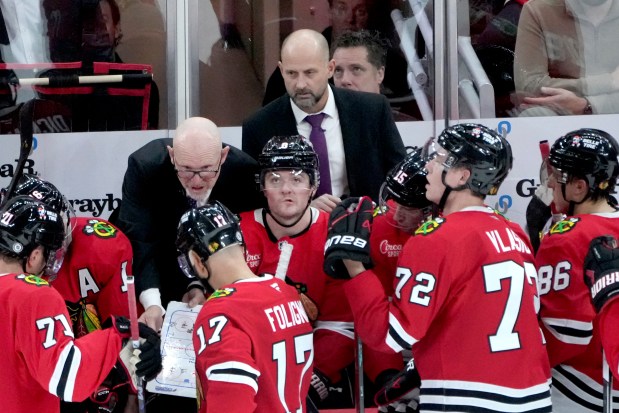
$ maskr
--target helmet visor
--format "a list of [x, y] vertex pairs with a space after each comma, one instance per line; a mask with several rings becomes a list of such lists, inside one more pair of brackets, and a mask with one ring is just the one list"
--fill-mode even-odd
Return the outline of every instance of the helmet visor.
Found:
[[187, 255], [183, 253], [181, 253], [177, 258], [178, 263], [179, 267], [185, 276], [191, 279], [196, 278], [197, 278], [192, 267]]
[[289, 189], [296, 191], [310, 190], [311, 188], [310, 177], [306, 172], [300, 169], [273, 169], [269, 170], [261, 171], [260, 178], [261, 190], [279, 190], [287, 186]]
[[64, 260], [64, 258], [68, 250], [71, 238], [69, 233], [67, 233], [64, 238], [60, 247], [56, 249], [49, 250], [44, 271], [45, 276], [47, 277], [50, 282], [55, 280]]
[[426, 162], [434, 161], [439, 164], [446, 168], [450, 168], [454, 166], [456, 159], [449, 151], [442, 147], [439, 143], [434, 140], [434, 138], [430, 138], [424, 145], [422, 151], [422, 158]]

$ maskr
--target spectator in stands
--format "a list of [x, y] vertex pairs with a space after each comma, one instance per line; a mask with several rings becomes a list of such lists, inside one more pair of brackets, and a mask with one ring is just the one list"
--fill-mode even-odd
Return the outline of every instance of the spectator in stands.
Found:
[[619, 34], [619, 2], [611, 0], [538, 0], [525, 3], [519, 24], [515, 54], [515, 77], [516, 91], [521, 99], [522, 116], [543, 115], [570, 115], [619, 113], [619, 54], [614, 52], [616, 39]]

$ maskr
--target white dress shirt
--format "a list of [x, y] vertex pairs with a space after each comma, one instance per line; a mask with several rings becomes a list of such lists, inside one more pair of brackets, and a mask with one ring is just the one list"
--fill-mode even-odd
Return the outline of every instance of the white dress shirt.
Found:
[[[326, 115], [321, 124], [325, 134], [329, 159], [329, 166], [331, 177], [332, 194], [339, 197], [345, 194], [349, 194], [344, 148], [339, 116], [330, 84], [327, 88], [328, 94], [328, 98], [325, 106], [322, 111], [318, 112]], [[291, 99], [291, 106], [295, 117], [298, 133], [309, 140], [311, 129], [311, 125], [304, 118], [315, 113], [307, 113], [300, 109]]]

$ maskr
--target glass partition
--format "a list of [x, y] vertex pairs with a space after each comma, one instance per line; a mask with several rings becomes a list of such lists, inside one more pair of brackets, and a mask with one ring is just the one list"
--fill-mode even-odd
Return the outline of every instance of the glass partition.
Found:
[[[35, 132], [76, 132], [157, 129], [168, 127], [168, 107], [166, 45], [166, 0], [108, 0], [66, 1], [44, 0], [40, 2], [8, 0], [0, 2], [0, 50], [2, 62], [0, 66], [0, 122], [3, 126], [0, 133], [14, 133], [19, 129], [13, 120], [22, 102], [34, 97], [42, 98], [35, 113]], [[59, 113], [61, 118], [52, 119], [49, 113]]]
[[[389, 99], [397, 121], [434, 120], [434, 77], [432, 12], [427, 0], [416, 0], [396, 2], [364, 0], [321, 0], [281, 1], [259, 0], [249, 2], [241, 0], [199, 2], [200, 38], [200, 114], [208, 117], [220, 126], [240, 126], [243, 120], [264, 105], [286, 93], [278, 66], [280, 45], [287, 35], [296, 29], [309, 28], [321, 32], [331, 45], [340, 34], [346, 31], [368, 30], [380, 38], [385, 51], [384, 77], [379, 91]], [[340, 86], [336, 75], [332, 80]]]

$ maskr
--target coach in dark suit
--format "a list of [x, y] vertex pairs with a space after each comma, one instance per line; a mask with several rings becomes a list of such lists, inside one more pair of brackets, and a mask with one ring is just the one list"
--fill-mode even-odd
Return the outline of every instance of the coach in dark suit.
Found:
[[[305, 116], [320, 113], [324, 114], [321, 126], [326, 138], [332, 193], [322, 195], [313, 201], [313, 206], [329, 211], [338, 203], [343, 195], [350, 196], [370, 195], [376, 201], [382, 183], [388, 171], [405, 156], [405, 149], [394, 121], [387, 99], [382, 95], [351, 91], [329, 87], [328, 80], [333, 75], [335, 62], [329, 59], [329, 51], [326, 39], [318, 32], [304, 29], [293, 32], [283, 43], [279, 65], [286, 84], [287, 95], [282, 96], [260, 110], [243, 123], [242, 143], [243, 151], [257, 159], [265, 143], [273, 136], [299, 134], [312, 139], [313, 128]], [[321, 166], [321, 180], [326, 176]]]
[[136, 291], [146, 311], [140, 318], [156, 330], [161, 328], [163, 308], [170, 301], [187, 301], [192, 306], [204, 302], [204, 293], [200, 283], [190, 283], [179, 269], [175, 244], [177, 227], [180, 217], [190, 206], [201, 205], [208, 201], [219, 200], [235, 213], [261, 207], [263, 201], [255, 183], [256, 161], [236, 148], [222, 144], [216, 125], [206, 118], [190, 118], [180, 124], [173, 140], [168, 138], [153, 140], [130, 155], [122, 187], [122, 201], [116, 224], [130, 238], [134, 255], [133, 268], [136, 279]]

